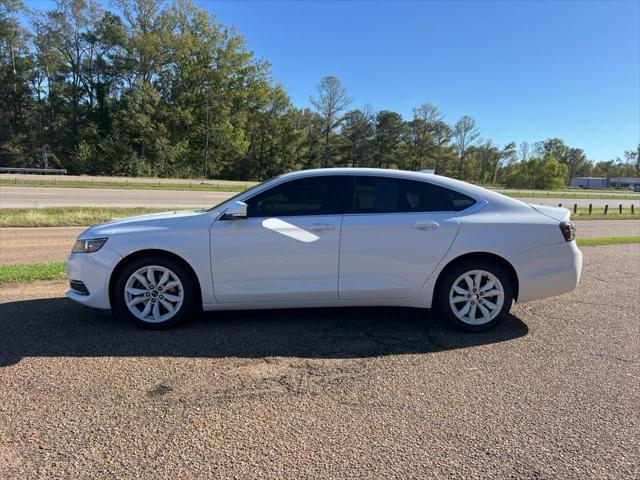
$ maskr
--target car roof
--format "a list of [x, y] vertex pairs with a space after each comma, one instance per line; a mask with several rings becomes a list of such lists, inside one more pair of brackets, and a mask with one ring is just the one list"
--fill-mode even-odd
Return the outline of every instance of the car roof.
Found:
[[334, 168], [325, 168], [302, 170], [281, 175], [278, 179], [285, 179], [302, 178], [315, 176], [334, 175], [354, 175], [377, 176], [400, 178], [427, 182], [457, 191], [478, 198], [485, 200], [490, 204], [508, 207], [521, 207], [526, 205], [524, 202], [501, 194], [497, 192], [466, 182], [448, 177], [428, 173], [393, 169], [371, 168], [343, 167], [336, 167]]

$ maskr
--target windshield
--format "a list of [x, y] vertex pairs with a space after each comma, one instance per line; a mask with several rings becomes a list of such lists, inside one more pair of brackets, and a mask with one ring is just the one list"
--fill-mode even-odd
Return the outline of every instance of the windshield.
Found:
[[238, 193], [226, 200], [205, 210], [206, 211], [212, 211], [218, 208], [225, 203], [230, 202], [236, 199], [241, 196], [258, 189], [267, 183], [275, 179], [271, 178], [253, 186], [248, 189]]

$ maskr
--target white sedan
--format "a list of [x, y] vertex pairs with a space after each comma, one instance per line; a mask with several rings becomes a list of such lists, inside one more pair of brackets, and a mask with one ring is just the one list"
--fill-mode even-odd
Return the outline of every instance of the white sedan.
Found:
[[508, 314], [513, 301], [525, 302], [569, 292], [575, 288], [580, 278], [582, 256], [574, 241], [575, 231], [568, 209], [531, 205], [464, 182], [425, 173], [372, 169], [319, 169], [293, 173], [262, 183], [209, 210], [161, 213], [131, 218], [91, 227], [78, 237], [68, 261], [69, 298], [90, 307], [110, 310], [144, 328], [167, 328], [185, 319], [196, 309], [208, 310], [356, 306], [434, 307], [456, 327], [475, 332], [493, 327]]

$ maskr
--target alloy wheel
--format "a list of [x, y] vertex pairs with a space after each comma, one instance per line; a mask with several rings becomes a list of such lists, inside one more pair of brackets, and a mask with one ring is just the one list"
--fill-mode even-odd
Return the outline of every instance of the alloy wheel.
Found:
[[130, 275], [126, 283], [124, 291], [125, 303], [132, 314], [137, 318], [145, 322], [154, 323], [164, 322], [174, 317], [182, 305], [184, 298], [184, 291], [182, 283], [177, 275], [168, 268], [157, 265], [150, 265], [140, 268]]
[[504, 304], [505, 293], [503, 285], [495, 275], [485, 270], [472, 270], [461, 275], [454, 281], [449, 294], [449, 304], [454, 315], [461, 321], [470, 325], [482, 325], [490, 322], [498, 316]]

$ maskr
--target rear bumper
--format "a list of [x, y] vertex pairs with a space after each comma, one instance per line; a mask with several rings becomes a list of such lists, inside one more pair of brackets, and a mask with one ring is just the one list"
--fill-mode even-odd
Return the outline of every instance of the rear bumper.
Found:
[[71, 289], [65, 293], [67, 297], [86, 306], [99, 309], [110, 309], [109, 290], [109, 280], [113, 270], [121, 258], [118, 254], [110, 250], [105, 246], [97, 252], [89, 254], [81, 253], [72, 253], [69, 257], [67, 263], [67, 276], [70, 281], [79, 281], [83, 283], [88, 291], [87, 295]]
[[511, 260], [518, 276], [519, 288], [518, 302], [521, 303], [567, 293], [575, 289], [579, 281], [582, 268], [582, 253], [578, 248], [575, 241], [571, 241], [534, 248]]

